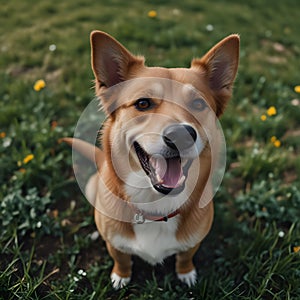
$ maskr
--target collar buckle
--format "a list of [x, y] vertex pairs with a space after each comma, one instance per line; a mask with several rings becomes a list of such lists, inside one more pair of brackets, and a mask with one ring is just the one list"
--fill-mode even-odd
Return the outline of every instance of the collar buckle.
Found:
[[136, 224], [141, 224], [145, 223], [145, 219], [144, 215], [140, 212], [137, 212], [134, 216], [134, 220]]

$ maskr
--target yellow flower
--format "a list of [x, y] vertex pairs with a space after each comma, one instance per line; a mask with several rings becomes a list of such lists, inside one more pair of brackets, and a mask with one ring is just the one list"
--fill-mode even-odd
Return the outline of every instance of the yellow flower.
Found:
[[6, 133], [4, 132], [0, 132], [0, 138], [5, 138], [6, 137]]
[[275, 146], [273, 147], [279, 148], [281, 145], [281, 141], [277, 139], [277, 137], [276, 136], [272, 136], [270, 139], [271, 143]]
[[34, 155], [32, 154], [27, 155], [23, 160], [23, 163], [26, 164], [34, 158]]
[[34, 85], [34, 89], [35, 91], [39, 91], [44, 88], [45, 88], [46, 84], [44, 80], [42, 79], [38, 80], [37, 80]]
[[148, 17], [151, 18], [156, 18], [157, 16], [157, 12], [154, 10], [150, 10], [148, 13]]
[[272, 106], [268, 108], [267, 113], [269, 116], [272, 116], [277, 114], [276, 108], [273, 106]]
[[272, 136], [270, 140], [272, 143], [275, 143], [277, 140], [276, 136]]
[[273, 145], [277, 148], [278, 148], [282, 145], [281, 144], [280, 140], [275, 140], [273, 143]]
[[300, 85], [298, 85], [294, 87], [294, 91], [297, 93], [300, 93]]
[[262, 121], [266, 121], [267, 117], [264, 113], [263, 116], [262, 114], [260, 118]]
[[296, 253], [300, 251], [300, 246], [294, 246], [293, 248], [293, 252]]

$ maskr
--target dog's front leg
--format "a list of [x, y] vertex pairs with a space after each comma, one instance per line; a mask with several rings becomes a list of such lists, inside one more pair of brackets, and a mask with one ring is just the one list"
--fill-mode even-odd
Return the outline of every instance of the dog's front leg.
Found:
[[125, 286], [130, 282], [131, 276], [131, 268], [132, 264], [131, 259], [131, 255], [122, 252], [116, 249], [108, 242], [106, 243], [108, 251], [110, 255], [113, 259], [114, 261], [114, 265], [111, 274], [111, 279], [113, 286], [115, 289], [119, 289]]
[[179, 279], [190, 287], [191, 286], [195, 284], [197, 280], [197, 273], [193, 263], [193, 257], [200, 245], [200, 243], [194, 247], [184, 252], [181, 252], [176, 255], [176, 272]]

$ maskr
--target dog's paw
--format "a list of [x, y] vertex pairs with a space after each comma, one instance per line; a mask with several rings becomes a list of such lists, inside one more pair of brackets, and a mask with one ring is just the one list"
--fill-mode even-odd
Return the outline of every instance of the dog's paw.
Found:
[[110, 279], [111, 277], [111, 283], [112, 281], [113, 288], [117, 290], [124, 287], [130, 282], [131, 278], [129, 277], [124, 277], [126, 278], [121, 277], [115, 273], [112, 273]]
[[193, 269], [193, 270], [187, 273], [181, 274], [182, 273], [177, 273], [177, 276], [180, 281], [186, 284], [190, 287], [194, 285], [196, 283], [197, 279], [197, 273], [195, 269]]

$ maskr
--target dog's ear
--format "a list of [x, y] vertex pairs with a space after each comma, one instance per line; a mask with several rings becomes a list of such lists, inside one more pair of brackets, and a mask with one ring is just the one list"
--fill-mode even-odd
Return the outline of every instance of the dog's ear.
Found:
[[91, 46], [91, 55], [92, 67], [96, 80], [96, 90], [100, 89], [101, 86], [110, 87], [123, 81], [127, 79], [129, 72], [133, 67], [143, 65], [145, 60], [141, 57], [137, 57], [133, 55], [123, 46], [117, 41], [109, 35], [103, 32], [99, 31], [93, 31], [90, 36]]
[[232, 89], [233, 85], [236, 75], [238, 67], [239, 59], [239, 37], [236, 33], [225, 38], [217, 44], [211, 49], [200, 59], [195, 59], [192, 61], [191, 68], [194, 69], [198, 69], [202, 73], [205, 71], [208, 81], [210, 87], [216, 100], [217, 108], [216, 114], [219, 116], [223, 113], [225, 107], [232, 94]]

